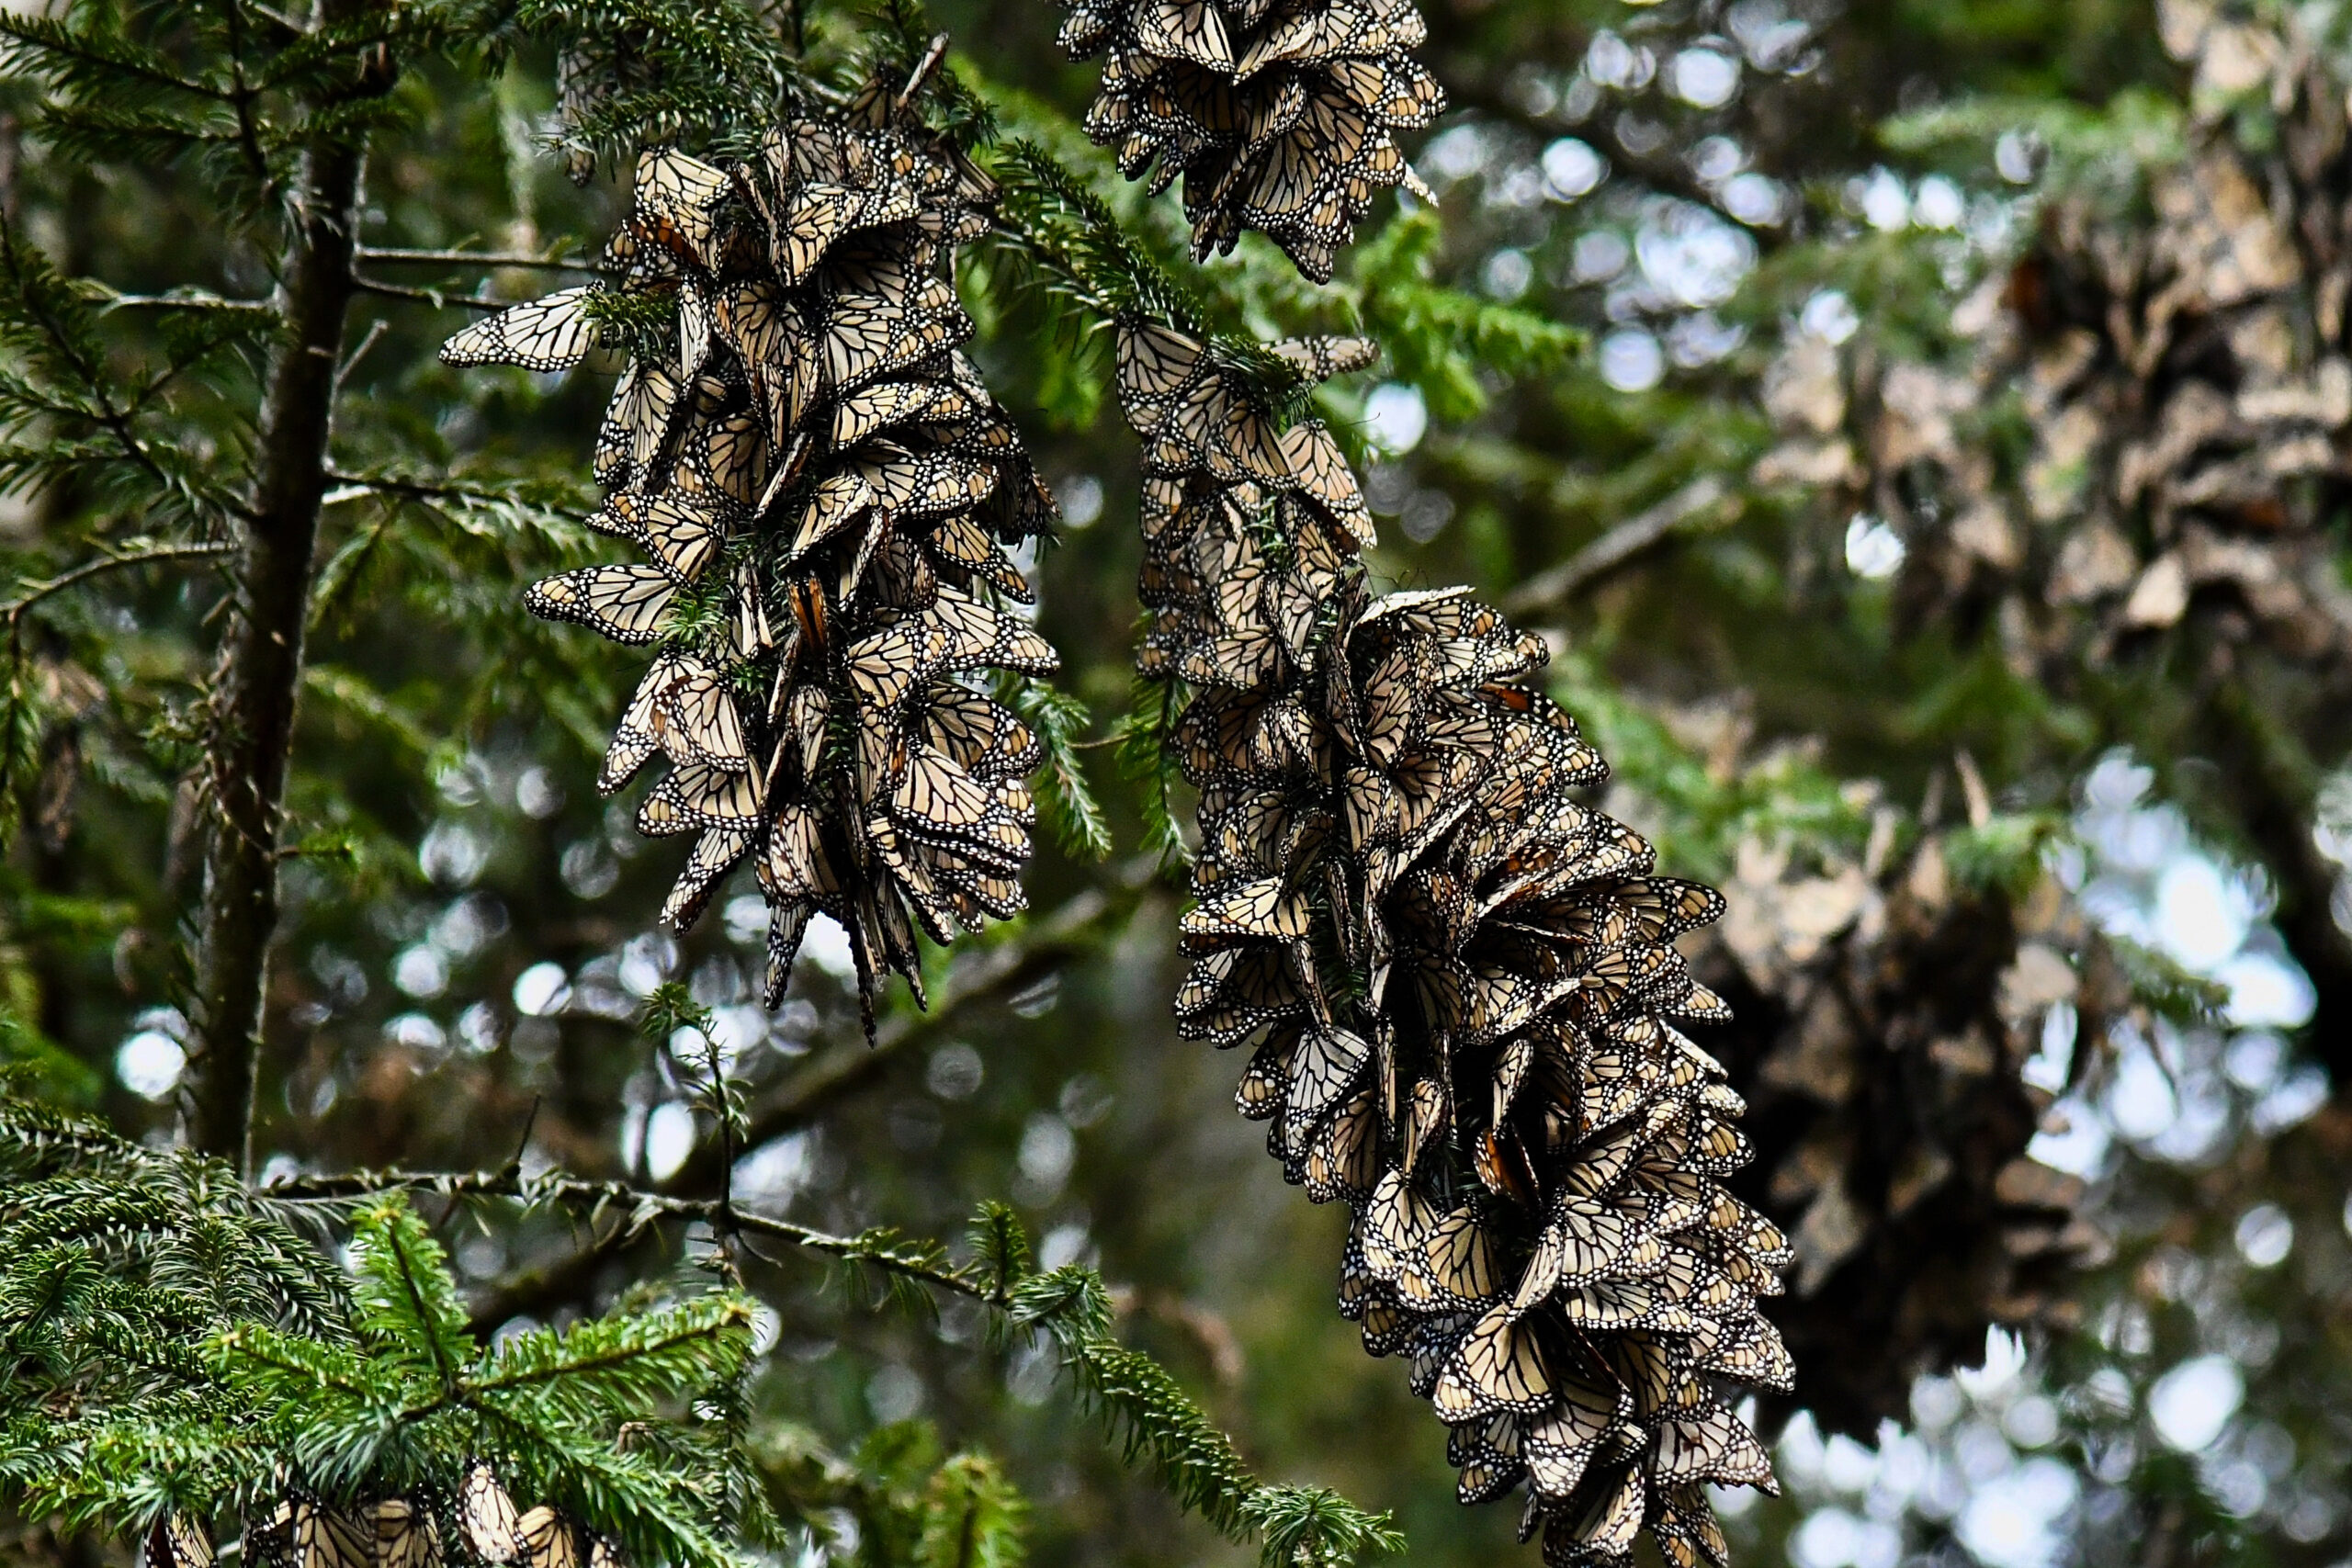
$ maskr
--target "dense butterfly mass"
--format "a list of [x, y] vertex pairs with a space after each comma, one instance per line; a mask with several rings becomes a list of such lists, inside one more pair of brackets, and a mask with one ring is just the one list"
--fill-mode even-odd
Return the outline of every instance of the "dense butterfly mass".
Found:
[[994, 671], [1048, 674], [1057, 656], [1015, 609], [1032, 594], [1006, 550], [1046, 531], [1054, 510], [1006, 418], [959, 347], [973, 332], [945, 272], [952, 248], [986, 231], [993, 183], [912, 116], [921, 73], [904, 86], [879, 79], [842, 112], [776, 127], [753, 156], [722, 168], [663, 149], [640, 161], [628, 221], [608, 249], [606, 278], [488, 317], [448, 342], [445, 360], [556, 371], [578, 364], [610, 322], [662, 321], [659, 344], [636, 344], [595, 446], [595, 475], [612, 494], [591, 525], [639, 548], [645, 560], [567, 571], [531, 589], [532, 611], [659, 650], [613, 736], [599, 786], [613, 793], [660, 755], [670, 769], [642, 801], [639, 829], [695, 840], [663, 916], [680, 929], [694, 921], [730, 868], [750, 857], [771, 909], [767, 998], [779, 1000], [809, 918], [822, 911], [847, 931], [868, 1019], [882, 975], [895, 969], [921, 992], [917, 929], [939, 942], [1024, 908], [1017, 875], [1031, 852], [1035, 737], [982, 688]]
[[1807, 1367], [1804, 1404], [1823, 1429], [1872, 1441], [1883, 1421], [1906, 1419], [1915, 1378], [1978, 1360], [1990, 1325], [2061, 1337], [2079, 1326], [2079, 1270], [2105, 1261], [2113, 1249], [2093, 1221], [2087, 1183], [2030, 1157], [2055, 1086], [2026, 1079], [2054, 1008], [2074, 1021], [2073, 1062], [2098, 1061], [2132, 998], [2080, 906], [2052, 875], [2023, 895], [1961, 874], [1958, 829], [1931, 831], [1897, 852], [1893, 812], [1859, 861], [1810, 863], [1783, 846], [1752, 840], [1742, 848], [1729, 891], [1734, 910], [1695, 963], [1736, 1002], [1738, 1018], [1713, 1042], [1737, 1078], [1752, 1087], [1758, 1161], [1744, 1185], [1792, 1237], [1791, 1294], [1775, 1314], [1791, 1352]]
[[[2059, 682], [2180, 633], [2338, 671], [2352, 662], [2352, 610], [2336, 563], [2336, 521], [2352, 489], [2352, 368], [2344, 356], [2352, 292], [2352, 81], [2335, 51], [2302, 38], [2290, 12], [2257, 19], [2188, 0], [2169, 8], [2161, 40], [2186, 73], [2239, 84], [2206, 100], [2182, 128], [2182, 156], [2151, 170], [2143, 197], [2123, 207], [2101, 177], [2055, 183], [2041, 202], [2030, 243], [1951, 316], [1957, 344], [1930, 355], [1862, 367], [1864, 344], [1799, 335], [1781, 358], [1767, 394], [1783, 439], [1758, 473], [1819, 487], [1826, 514], [1843, 522], [1860, 507], [1887, 520], [1908, 547], [1895, 584], [1898, 608], [1912, 624], [1995, 626], [2007, 663]], [[2025, 434], [2014, 459], [1967, 434], [1996, 423]], [[2249, 145], [2237, 115], [2251, 103], [2272, 129]]]
[[[1544, 653], [1461, 589], [1373, 596], [1357, 557], [1373, 534], [1353, 475], [1322, 425], [1278, 425], [1210, 348], [1168, 328], [1129, 321], [1119, 334], [1122, 405], [1145, 442], [1145, 671], [1181, 681], [1190, 696], [1170, 737], [1186, 776], [1200, 790], [1196, 906], [1181, 925], [1188, 969], [1176, 1007], [1182, 1032], [1222, 1046], [1256, 1043], [1237, 1097], [1295, 1184], [1353, 1213], [1339, 1298], [1374, 1355], [1404, 1354], [1415, 1387], [1446, 1424], [1465, 1503], [1527, 1489], [1522, 1537], [1542, 1529], [1548, 1564], [1623, 1564], [1645, 1528], [1681, 1568], [1724, 1557], [1706, 1484], [1773, 1485], [1766, 1453], [1732, 1409], [1747, 1388], [1788, 1389], [1792, 1362], [1758, 1306], [1792, 1255], [1782, 1233], [1720, 1185], [1748, 1156], [1722, 1067], [1673, 1023], [1725, 1017], [1721, 1000], [1693, 979], [1674, 940], [1724, 912], [1711, 889], [1657, 876], [1645, 840], [1574, 797], [1606, 771], [1566, 715], [1522, 682]], [[1309, 378], [1363, 367], [1373, 345], [1328, 338], [1277, 346]]]
[[[283, 1501], [265, 1518], [249, 1523], [243, 1536], [244, 1562], [277, 1568], [440, 1568], [445, 1560], [441, 1525], [428, 1501], [394, 1496], [368, 1504], [341, 1506], [306, 1497]], [[453, 1511], [464, 1560], [492, 1568], [621, 1568], [623, 1559], [608, 1538], [582, 1529], [547, 1504], [519, 1511], [489, 1463], [478, 1459], [468, 1462]], [[214, 1568], [215, 1547], [201, 1527], [185, 1514], [173, 1513], [157, 1521], [147, 1538], [145, 1556], [149, 1568]]]
[[1096, 143], [1114, 149], [1121, 171], [1132, 179], [1148, 175], [1155, 195], [1181, 177], [1195, 260], [1231, 250], [1244, 228], [1264, 231], [1312, 280], [1329, 281], [1336, 250], [1348, 243], [1377, 190], [1406, 183], [1423, 192], [1393, 137], [1430, 124], [1443, 109], [1443, 95], [1430, 73], [1406, 52], [1424, 41], [1427, 28], [1409, 0], [1066, 0], [1070, 12], [1059, 38], [1075, 59], [1104, 58], [1101, 88], [1084, 124]]

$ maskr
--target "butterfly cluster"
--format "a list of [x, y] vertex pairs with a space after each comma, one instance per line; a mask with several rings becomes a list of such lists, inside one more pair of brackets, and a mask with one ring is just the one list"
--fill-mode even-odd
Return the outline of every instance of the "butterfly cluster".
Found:
[[1042, 676], [1058, 661], [1018, 609], [1032, 593], [1007, 551], [1049, 528], [1054, 503], [961, 345], [973, 332], [946, 273], [953, 248], [986, 231], [994, 185], [954, 147], [922, 130], [910, 107], [922, 83], [877, 80], [842, 111], [776, 126], [747, 159], [719, 167], [667, 149], [646, 153], [604, 280], [488, 317], [448, 342], [446, 361], [557, 370], [577, 364], [605, 331], [638, 337], [595, 446], [595, 476], [612, 493], [591, 525], [639, 547], [645, 560], [566, 571], [530, 589], [530, 609], [658, 652], [618, 724], [598, 783], [609, 794], [659, 756], [670, 770], [642, 800], [639, 830], [695, 840], [663, 916], [681, 929], [694, 920], [729, 869], [749, 857], [771, 908], [767, 999], [779, 1000], [808, 919], [822, 911], [847, 931], [865, 1006], [888, 970], [921, 987], [916, 931], [940, 942], [1024, 907], [1017, 874], [1031, 852], [1035, 736], [983, 689], [994, 671]]
[[[243, 1560], [269, 1568], [443, 1568], [443, 1537], [435, 1507], [426, 1500], [392, 1496], [371, 1504], [340, 1506], [307, 1497], [281, 1502], [267, 1517], [249, 1523], [243, 1539]], [[468, 1462], [456, 1503], [456, 1520], [466, 1560], [488, 1568], [622, 1568], [622, 1557], [608, 1538], [582, 1529], [547, 1504], [519, 1511], [490, 1465], [478, 1458]], [[144, 1543], [147, 1568], [213, 1568], [217, 1554], [209, 1535], [187, 1515], [174, 1512], [156, 1522]]]
[[[2132, 995], [2078, 903], [2052, 877], [2024, 894], [1959, 874], [1964, 828], [1929, 829], [1899, 852], [1889, 830], [1858, 862], [1793, 855], [1788, 847], [1752, 838], [1742, 845], [1727, 891], [1738, 914], [1715, 929], [1696, 966], [1735, 1000], [1738, 1016], [1713, 1042], [1752, 1092], [1759, 1152], [1748, 1188], [1792, 1239], [1792, 1294], [1775, 1315], [1792, 1353], [1808, 1368], [1804, 1404], [1822, 1429], [1870, 1439], [1884, 1419], [1905, 1419], [1916, 1377], [1974, 1362], [1992, 1325], [2062, 1337], [2080, 1325], [2080, 1272], [2111, 1255], [2082, 1179], [2039, 1163], [2030, 1154], [2053, 1095], [2025, 1077], [2054, 1008], [2075, 1021], [2074, 1062], [2105, 1057], [2113, 1022], [2130, 1014]], [[1768, 768], [1732, 753], [1733, 766]]]
[[[1722, 1067], [1674, 1024], [1727, 1012], [1690, 975], [1674, 939], [1723, 913], [1713, 890], [1657, 876], [1647, 842], [1576, 797], [1606, 771], [1567, 715], [1523, 683], [1544, 652], [1461, 589], [1372, 595], [1357, 557], [1373, 534], [1354, 478], [1326, 431], [1309, 421], [1282, 431], [1239, 376], [1183, 333], [1131, 321], [1121, 332], [1121, 401], [1146, 445], [1144, 600], [1154, 614], [1141, 663], [1190, 693], [1170, 740], [1200, 799], [1194, 908], [1183, 919], [1180, 1028], [1224, 1047], [1256, 1043], [1237, 1097], [1295, 1184], [1352, 1211], [1340, 1298], [1374, 1355], [1400, 1354], [1445, 1425], [1465, 1503], [1527, 1488], [1523, 1536], [1542, 1530], [1550, 1564], [1623, 1564], [1645, 1528], [1681, 1568], [1724, 1560], [1707, 1484], [1773, 1485], [1766, 1453], [1732, 1409], [1747, 1387], [1788, 1388], [1791, 1359], [1757, 1306], [1791, 1257], [1782, 1233], [1720, 1185], [1748, 1156]], [[1370, 345], [1317, 339], [1277, 347], [1310, 378], [1362, 366]]]
[[[2352, 367], [2343, 356], [2352, 290], [2352, 203], [2346, 199], [2352, 76], [2286, 12], [2256, 21], [2231, 8], [2180, 4], [2161, 40], [2197, 89], [2195, 112], [2183, 115], [2182, 153], [2147, 167], [2143, 197], [2120, 206], [2104, 177], [2053, 178], [2014, 261], [1951, 314], [1956, 344], [1864, 367], [1866, 342], [1799, 337], [1782, 355], [1767, 390], [1783, 440], [1758, 473], [1815, 487], [1838, 530], [1860, 508], [1886, 520], [1907, 547], [1894, 589], [1906, 624], [1997, 627], [2003, 659], [2060, 683], [2185, 634], [2193, 647], [2243, 648], [2296, 663], [2341, 669], [2352, 657], [2352, 604], [2342, 589], [2335, 521], [2352, 487]], [[1975, 434], [1995, 424], [2022, 433], [2016, 455]], [[2256, 102], [2268, 128], [2251, 141], [2237, 111]], [[2234, 84], [2208, 99], [2204, 84]]]
[[1406, 52], [1425, 41], [1426, 27], [1410, 0], [1070, 0], [1060, 42], [1077, 59], [1104, 58], [1100, 91], [1084, 121], [1091, 138], [1115, 152], [1122, 172], [1131, 178], [1148, 176], [1155, 195], [1181, 177], [1195, 260], [1231, 250], [1244, 228], [1264, 231], [1310, 279], [1329, 281], [1336, 249], [1348, 243], [1377, 190], [1407, 182], [1426, 196], [1394, 140], [1396, 133], [1430, 125], [1443, 109], [1443, 96], [1432, 76]]

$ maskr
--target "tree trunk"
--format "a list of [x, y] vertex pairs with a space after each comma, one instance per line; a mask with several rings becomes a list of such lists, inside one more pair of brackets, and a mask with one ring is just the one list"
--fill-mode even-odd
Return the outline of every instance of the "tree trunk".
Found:
[[[196, 1147], [247, 1168], [268, 950], [279, 918], [280, 830], [337, 374], [350, 299], [365, 146], [329, 139], [312, 144], [301, 162], [278, 296], [285, 327], [269, 367], [261, 418], [251, 517], [241, 542], [232, 607], [216, 676], [209, 760], [210, 811], [196, 979], [198, 1034], [191, 1134]], [[357, 93], [380, 93], [390, 86], [391, 63], [380, 55], [365, 64]], [[368, 9], [375, 0], [320, 0], [320, 22], [344, 21]]]

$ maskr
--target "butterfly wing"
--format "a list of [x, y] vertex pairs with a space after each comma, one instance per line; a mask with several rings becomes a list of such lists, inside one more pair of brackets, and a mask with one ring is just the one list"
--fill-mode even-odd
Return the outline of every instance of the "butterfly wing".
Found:
[[447, 341], [439, 352], [443, 363], [454, 367], [505, 365], [540, 372], [561, 371], [577, 365], [595, 343], [596, 324], [588, 302], [602, 291], [602, 286], [594, 284], [559, 291], [529, 303], [511, 307], [476, 321]]

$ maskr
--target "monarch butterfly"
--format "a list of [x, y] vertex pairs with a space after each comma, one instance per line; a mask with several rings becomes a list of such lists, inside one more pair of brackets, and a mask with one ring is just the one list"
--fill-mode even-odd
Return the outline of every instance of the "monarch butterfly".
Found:
[[943, 586], [929, 615], [946, 636], [945, 664], [951, 671], [991, 668], [1035, 675], [1051, 674], [1059, 668], [1059, 658], [1049, 643], [1026, 624], [990, 609], [970, 596]]
[[1751, 1314], [1741, 1319], [1736, 1331], [1724, 1339], [1702, 1361], [1702, 1370], [1764, 1388], [1788, 1393], [1794, 1385], [1795, 1367], [1777, 1329], [1763, 1316]]
[[718, 769], [703, 763], [690, 763], [675, 768], [646, 796], [638, 814], [637, 827], [646, 836], [660, 837], [739, 825], [757, 820], [761, 811], [761, 778], [745, 771]]
[[633, 361], [617, 386], [595, 444], [594, 472], [598, 483], [609, 490], [633, 489], [650, 479], [652, 468], [665, 446], [680, 403], [681, 380], [668, 368], [641, 359]]
[[1690, 1483], [1663, 1487], [1660, 1502], [1649, 1519], [1649, 1526], [1671, 1568], [1724, 1568], [1728, 1560], [1728, 1544], [1702, 1486]]
[[886, 447], [875, 459], [859, 462], [853, 470], [865, 479], [899, 523], [912, 523], [976, 505], [994, 488], [994, 467], [940, 452], [919, 456], [900, 448], [894, 452]]
[[469, 1459], [462, 1473], [458, 1500], [460, 1532], [469, 1551], [488, 1563], [503, 1565], [514, 1563], [523, 1553], [518, 1511], [489, 1463], [480, 1458]]
[[969, 513], [952, 512], [936, 522], [923, 539], [927, 553], [944, 568], [964, 570], [986, 582], [1002, 596], [1016, 603], [1031, 603], [1035, 596], [1018, 570], [1007, 561], [986, 532], [970, 520]]
[[908, 747], [892, 771], [896, 778], [889, 799], [892, 812], [917, 831], [987, 843], [1002, 807], [995, 795], [945, 753], [923, 745]]
[[1380, 1122], [1378, 1099], [1366, 1082], [1304, 1140], [1303, 1156], [1293, 1172], [1292, 1162], [1286, 1160], [1285, 1176], [1304, 1186], [1311, 1201], [1360, 1200], [1378, 1179]]
[[372, 1511], [373, 1538], [372, 1568], [440, 1568], [442, 1558], [438, 1527], [429, 1509], [406, 1498], [394, 1497], [379, 1501]]
[[538, 372], [564, 371], [577, 365], [596, 341], [596, 322], [588, 302], [603, 291], [603, 284], [592, 284], [554, 292], [534, 301], [509, 308], [477, 321], [448, 339], [439, 351], [442, 363], [458, 367], [506, 364]]
[[1475, 1206], [1464, 1203], [1440, 1220], [1422, 1245], [1434, 1301], [1459, 1311], [1483, 1308], [1495, 1298], [1500, 1288], [1500, 1270], [1490, 1235], [1481, 1224]]
[[1642, 1472], [1636, 1465], [1589, 1476], [1581, 1499], [1572, 1501], [1567, 1508], [1545, 1514], [1544, 1549], [1546, 1568], [1565, 1568], [1571, 1563], [1622, 1558], [1631, 1548], [1644, 1520], [1645, 1492]]
[[696, 481], [718, 496], [750, 508], [762, 493], [770, 451], [764, 417], [749, 409], [734, 410], [704, 424], [687, 449]]
[[211, 1540], [199, 1522], [182, 1512], [173, 1511], [156, 1519], [145, 1540], [145, 1568], [213, 1568], [215, 1553]]
[[1444, 1365], [1430, 1397], [1442, 1420], [1453, 1425], [1505, 1411], [1531, 1415], [1539, 1413], [1553, 1400], [1554, 1384], [1531, 1320], [1515, 1315], [1506, 1302], [1487, 1309]]
[[1620, 1418], [1630, 1410], [1630, 1403], [1599, 1369], [1566, 1367], [1555, 1380], [1556, 1403], [1529, 1422], [1521, 1445], [1532, 1491], [1542, 1496], [1563, 1500], [1576, 1493], [1590, 1461]]
[[655, 566], [627, 564], [577, 569], [536, 582], [526, 593], [526, 605], [535, 615], [588, 626], [612, 640], [635, 646], [654, 641], [674, 593], [674, 581], [663, 569]]
[[375, 1538], [373, 1521], [345, 1510], [303, 1498], [292, 1503], [287, 1524], [292, 1568], [373, 1568]]
[[1283, 464], [1304, 494], [1340, 525], [1356, 549], [1370, 549], [1375, 541], [1376, 532], [1351, 470], [1348, 468], [1327, 427], [1319, 420], [1296, 423], [1281, 437]]
[[707, 268], [713, 259], [712, 242], [716, 209], [734, 186], [725, 172], [670, 148], [650, 149], [640, 155], [636, 175], [630, 226], [642, 238], [665, 249], [691, 265]]
[[655, 667], [664, 677], [656, 685], [650, 671], [647, 683], [653, 688], [643, 724], [657, 743], [682, 765], [698, 765], [724, 773], [748, 773], [750, 761], [741, 718], [732, 693], [718, 672], [696, 655], [667, 654]]
[[1229, 73], [1234, 65], [1234, 55], [1214, 0], [1147, 0], [1134, 8], [1133, 20], [1136, 46], [1155, 54], [1188, 61], [1205, 67]]
[[866, 385], [835, 406], [830, 437], [836, 447], [847, 447], [883, 428], [934, 414], [950, 416], [961, 411], [963, 398], [952, 386], [933, 381], [888, 381]]
[[524, 1562], [530, 1568], [582, 1568], [582, 1555], [579, 1532], [548, 1506], [539, 1505], [519, 1516], [516, 1531], [524, 1548]]
[[1752, 1432], [1729, 1411], [1718, 1408], [1694, 1418], [1670, 1420], [1662, 1424], [1655, 1465], [1657, 1479], [1665, 1483], [1709, 1481], [1725, 1484], [1764, 1484], [1770, 1481], [1770, 1461]]
[[607, 535], [627, 539], [648, 550], [677, 583], [695, 581], [716, 556], [724, 537], [724, 516], [709, 503], [674, 491], [660, 497], [645, 498], [626, 492], [616, 494], [587, 519], [590, 526]]

